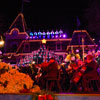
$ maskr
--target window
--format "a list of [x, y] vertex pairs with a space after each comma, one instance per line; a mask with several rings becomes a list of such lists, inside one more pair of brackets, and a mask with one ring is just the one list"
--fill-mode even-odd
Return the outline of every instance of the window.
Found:
[[56, 42], [56, 51], [58, 51], [62, 50], [62, 46], [61, 42]]
[[15, 44], [12, 44], [12, 47], [11, 52], [16, 52], [17, 48], [18, 48], [17, 43], [13, 43]]
[[24, 46], [24, 52], [30, 52], [30, 47], [29, 43], [25, 43]]

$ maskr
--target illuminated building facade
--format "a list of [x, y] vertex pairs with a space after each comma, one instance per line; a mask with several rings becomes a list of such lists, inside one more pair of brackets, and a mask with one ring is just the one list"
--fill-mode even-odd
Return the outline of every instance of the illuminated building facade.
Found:
[[[71, 51], [71, 48], [74, 48], [74, 51], [79, 49], [81, 48], [82, 50], [82, 38], [84, 38], [84, 48], [88, 50], [90, 48], [95, 48], [96, 46], [96, 45], [86, 30], [77, 30], [73, 32], [72, 38], [70, 38], [61, 30], [51, 31], [47, 31], [29, 32], [27, 30], [27, 26], [25, 22], [24, 17], [22, 13], [20, 13], [13, 22], [8, 30], [5, 35], [6, 39], [5, 43], [4, 54], [7, 58], [5, 60], [6, 62], [15, 63], [19, 62], [21, 58], [22, 59], [25, 58], [25, 56], [30, 56], [31, 54], [31, 57], [26, 57], [26, 58], [30, 60], [31, 59], [32, 61], [34, 57], [37, 56], [38, 58], [40, 57], [44, 59], [44, 58], [42, 57], [47, 56], [47, 50], [49, 55], [48, 54], [48, 60], [51, 56], [51, 54], [60, 56], [65, 57], [68, 50]], [[46, 50], [43, 49], [41, 52], [41, 47], [42, 49], [44, 45]], [[45, 40], [45, 44], [41, 41], [44, 39]], [[37, 51], [39, 52], [34, 52]]]
[[26, 55], [30, 55], [32, 52], [37, 50], [43, 46], [42, 41], [44, 38], [46, 41], [46, 42], [45, 46], [48, 51], [53, 51], [55, 54], [64, 56], [66, 53], [67, 46], [68, 46], [71, 40], [71, 38], [68, 38], [67, 34], [66, 34], [61, 30], [52, 31], [48, 31], [44, 32], [46, 31], [39, 32], [41, 31], [35, 32], [27, 32], [27, 26], [25, 22], [24, 17], [22, 13], [18, 14], [18, 15], [14, 21], [11, 25], [9, 29], [6, 33], [5, 35], [6, 39], [5, 47], [5, 51], [4, 55], [8, 56], [8, 58], [10, 58], [5, 60], [9, 62], [9, 60], [13, 62], [14, 62], [18, 61], [21, 57]]

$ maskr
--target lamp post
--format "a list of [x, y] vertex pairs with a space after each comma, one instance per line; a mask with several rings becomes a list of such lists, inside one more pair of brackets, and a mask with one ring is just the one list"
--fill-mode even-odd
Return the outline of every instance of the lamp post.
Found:
[[71, 46], [71, 53], [74, 53], [73, 46]]
[[82, 38], [82, 47], [83, 59], [83, 63], [84, 61], [84, 38]]

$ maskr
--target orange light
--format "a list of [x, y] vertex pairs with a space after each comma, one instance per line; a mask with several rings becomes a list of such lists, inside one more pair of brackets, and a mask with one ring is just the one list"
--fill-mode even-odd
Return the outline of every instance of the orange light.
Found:
[[4, 45], [4, 41], [2, 39], [0, 42], [0, 46], [3, 46]]
[[32, 64], [35, 64], [35, 61], [32, 61]]
[[4, 42], [1, 35], [0, 43], [0, 47], [2, 47], [4, 44]]

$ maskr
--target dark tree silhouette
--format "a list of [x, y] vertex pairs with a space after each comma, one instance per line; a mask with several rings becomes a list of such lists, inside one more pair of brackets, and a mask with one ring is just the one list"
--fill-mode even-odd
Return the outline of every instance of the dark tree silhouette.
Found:
[[87, 9], [86, 9], [83, 17], [84, 17], [86, 24], [86, 28], [89, 32], [96, 33], [95, 35], [92, 34], [94, 37], [97, 33], [97, 37], [98, 35], [100, 38], [100, 0], [89, 0], [90, 2]]
[[5, 31], [6, 25], [6, 19], [4, 14], [0, 13], [0, 35], [4, 35], [3, 34], [6, 30]]

